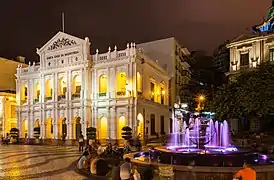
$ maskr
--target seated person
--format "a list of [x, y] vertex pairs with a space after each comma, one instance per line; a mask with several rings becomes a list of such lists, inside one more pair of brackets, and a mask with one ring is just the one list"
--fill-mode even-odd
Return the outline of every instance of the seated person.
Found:
[[87, 162], [89, 153], [86, 151], [85, 151], [81, 157], [78, 162], [78, 169], [81, 169], [86, 168], [88, 163]]
[[100, 157], [104, 152], [104, 149], [99, 142], [98, 145], [97, 153]]
[[90, 170], [91, 174], [96, 175], [97, 173], [96, 169], [97, 165], [97, 161], [99, 160], [99, 157], [97, 157], [95, 158], [90, 160]]
[[110, 142], [108, 145], [108, 147], [107, 145], [105, 152], [106, 150], [106, 155], [111, 155], [112, 153], [112, 146]]

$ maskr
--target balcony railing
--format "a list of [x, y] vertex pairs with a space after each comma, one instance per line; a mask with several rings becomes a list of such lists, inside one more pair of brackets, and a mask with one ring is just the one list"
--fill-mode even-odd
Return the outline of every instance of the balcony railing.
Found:
[[76, 99], [80, 98], [80, 93], [74, 93], [76, 94], [72, 94], [72, 99]]
[[119, 96], [125, 96], [126, 94], [126, 92], [125, 91], [121, 91], [116, 93], [118, 97]]
[[58, 101], [63, 100], [61, 99], [66, 99], [66, 95], [58, 95]]
[[45, 98], [47, 100], [45, 101], [52, 100], [52, 96], [49, 96]]
[[27, 103], [27, 99], [23, 100], [21, 100], [21, 104], [23, 104]]
[[105, 97], [107, 94], [108, 93], [99, 93], [99, 97]]

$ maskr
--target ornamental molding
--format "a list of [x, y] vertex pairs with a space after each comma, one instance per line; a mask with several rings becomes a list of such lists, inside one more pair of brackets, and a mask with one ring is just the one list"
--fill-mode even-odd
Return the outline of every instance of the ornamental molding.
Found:
[[52, 43], [53, 44], [48, 47], [49, 52], [50, 50], [54, 50], [69, 46], [72, 46], [77, 44], [75, 40], [71, 40], [68, 38], [61, 38], [59, 39]]

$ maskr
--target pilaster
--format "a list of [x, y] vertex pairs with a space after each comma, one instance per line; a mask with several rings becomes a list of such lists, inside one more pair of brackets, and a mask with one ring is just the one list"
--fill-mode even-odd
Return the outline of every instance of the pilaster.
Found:
[[112, 139], [116, 139], [117, 137], [117, 111], [115, 106], [113, 107], [111, 107], [110, 110], [110, 136]]

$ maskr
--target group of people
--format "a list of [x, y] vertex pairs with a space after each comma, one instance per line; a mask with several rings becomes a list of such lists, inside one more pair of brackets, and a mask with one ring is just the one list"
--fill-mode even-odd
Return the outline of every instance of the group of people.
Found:
[[[100, 143], [94, 141], [87, 146], [84, 150], [81, 156], [78, 161], [78, 169], [84, 169], [89, 170], [92, 175], [103, 176], [111, 176], [113, 180], [117, 179], [118, 180], [129, 180], [127, 179], [141, 180], [141, 179], [141, 175], [138, 170], [136, 166], [132, 166], [129, 158], [123, 159], [123, 154], [130, 152], [131, 150], [129, 143], [125, 144], [124, 148], [120, 149], [116, 142], [113, 146], [110, 142], [106, 147], [102, 147]], [[153, 171], [151, 167], [142, 174], [147, 178], [142, 178], [146, 180], [151, 180], [153, 177]], [[79, 141], [79, 151], [81, 151], [83, 145]], [[108, 162], [108, 159], [116, 160], [111, 163]]]
[[2, 145], [8, 145], [10, 142], [11, 137], [7, 132], [6, 137], [1, 136], [3, 137], [1, 137]]

